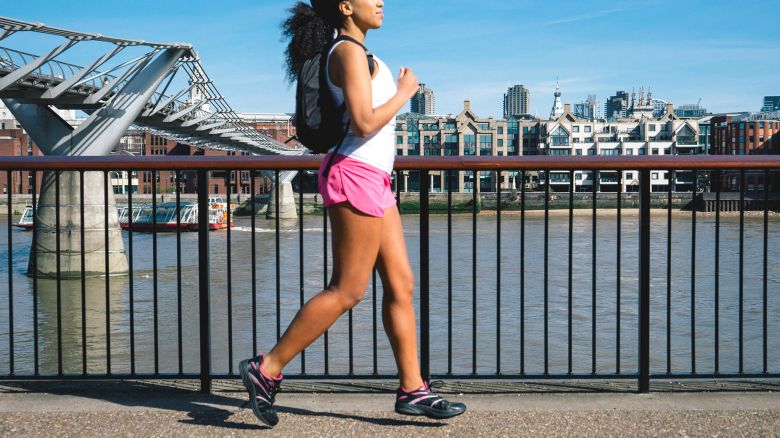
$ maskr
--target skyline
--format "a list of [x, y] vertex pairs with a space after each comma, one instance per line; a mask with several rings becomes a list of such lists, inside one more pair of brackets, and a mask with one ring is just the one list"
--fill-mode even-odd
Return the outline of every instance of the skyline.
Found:
[[[760, 0], [734, 8], [731, 2], [645, 0], [625, 2], [595, 1], [585, 5], [569, 1], [542, 3], [530, 1], [493, 2], [473, 7], [473, 2], [450, 0], [445, 7], [431, 1], [385, 1], [386, 21], [382, 30], [370, 34], [366, 44], [396, 72], [401, 65], [413, 67], [418, 79], [436, 92], [437, 113], [459, 113], [465, 100], [471, 100], [473, 110], [482, 116], [502, 117], [503, 95], [509, 86], [523, 83], [532, 94], [531, 113], [544, 118], [551, 108], [557, 75], [565, 103], [575, 104], [596, 93], [601, 105], [616, 91], [651, 86], [655, 97], [673, 102], [675, 106], [696, 103], [701, 96], [703, 106], [712, 112], [759, 111], [764, 95], [780, 95], [780, 35], [773, 31], [772, 14], [780, 4], [779, 0]], [[80, 31], [163, 42], [184, 41], [193, 44], [218, 89], [238, 112], [294, 112], [294, 87], [286, 82], [282, 68], [284, 45], [279, 27], [292, 1], [270, 0], [258, 5], [248, 0], [227, 1], [216, 11], [203, 1], [154, 3], [144, 0], [131, 4], [108, 4], [85, 0], [80, 9], [53, 10], [39, 3], [8, 4], [0, 15]], [[50, 49], [55, 37], [42, 44], [18, 33], [0, 44], [39, 54]], [[61, 58], [78, 64], [78, 53], [68, 54]]]

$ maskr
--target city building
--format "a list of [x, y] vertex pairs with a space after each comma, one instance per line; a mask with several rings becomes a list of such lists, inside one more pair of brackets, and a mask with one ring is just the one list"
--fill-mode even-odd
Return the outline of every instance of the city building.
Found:
[[[397, 155], [410, 156], [510, 156], [535, 153], [538, 143], [538, 121], [525, 117], [513, 117], [506, 119], [481, 118], [472, 111], [470, 101], [465, 101], [463, 110], [459, 115], [437, 116], [428, 116], [412, 113], [398, 115], [396, 123], [396, 139]], [[475, 187], [473, 172], [459, 172], [453, 174], [450, 183], [453, 192], [472, 192], [476, 189], [480, 191], [491, 192], [496, 191], [496, 176], [494, 172], [479, 172], [479, 185]], [[420, 187], [419, 174], [415, 172], [405, 172], [399, 188], [403, 192], [418, 192]], [[430, 192], [442, 192], [447, 190], [446, 172], [431, 172]], [[505, 189], [519, 188], [523, 182], [519, 180], [519, 172], [504, 172], [502, 176], [501, 187]]]
[[[14, 118], [9, 120], [4, 124], [5, 128], [0, 129], [0, 156], [39, 156], [43, 154], [32, 141], [30, 137], [20, 128], [10, 125], [16, 125]], [[0, 172], [0, 186], [2, 189], [2, 194], [8, 194], [10, 189], [12, 194], [28, 194], [32, 193], [32, 172], [24, 171], [13, 171], [9, 172]], [[37, 182], [38, 187], [40, 187], [40, 182], [41, 174], [39, 173], [39, 178]]]
[[[123, 137], [116, 151], [128, 150], [124, 153], [140, 152], [140, 156], [158, 156], [162, 155], [175, 156], [216, 156], [249, 155], [248, 152], [197, 148], [183, 144], [171, 139], [142, 130], [131, 130]], [[117, 175], [118, 179], [124, 181], [134, 181], [134, 183], [121, 183], [114, 187], [115, 193], [125, 193], [129, 190], [143, 194], [153, 194], [153, 189], [160, 195], [176, 193], [176, 171], [141, 171], [134, 175]], [[246, 194], [251, 193], [252, 178], [249, 171], [240, 170], [230, 173], [231, 194], [241, 193]], [[226, 172], [211, 171], [207, 182], [209, 189], [209, 193], [227, 193], [228, 180]], [[196, 193], [198, 185], [197, 172], [191, 171], [179, 171], [181, 193]], [[265, 193], [271, 190], [271, 180], [256, 173], [255, 177], [255, 187], [258, 193]]]
[[426, 83], [421, 83], [417, 92], [412, 98], [410, 103], [411, 107], [411, 112], [413, 113], [425, 115], [431, 115], [435, 114], [435, 98], [433, 90], [427, 88]]
[[[640, 91], [640, 98], [632, 97], [632, 104], [627, 110], [627, 116], [615, 121], [597, 120], [593, 121], [577, 118], [571, 111], [570, 105], [566, 104], [562, 115], [557, 118], [540, 122], [539, 150], [543, 155], [574, 156], [596, 155], [603, 156], [642, 155], [686, 155], [699, 153], [699, 130], [697, 121], [690, 119], [685, 120], [675, 116], [672, 104], [668, 104], [665, 114], [658, 118], [652, 117], [652, 103], [651, 92], [646, 100]], [[601, 192], [633, 192], [638, 190], [638, 172], [634, 171], [618, 172], [600, 172], [594, 188]], [[664, 171], [652, 171], [651, 176], [651, 191], [666, 191], [671, 183], [674, 190], [684, 191], [693, 189], [693, 172], [676, 172], [673, 176]], [[574, 186], [576, 191], [593, 191], [594, 185], [592, 171], [574, 171]], [[550, 187], [552, 191], [569, 191], [570, 172], [550, 172]], [[547, 183], [544, 174], [539, 183]]]
[[619, 119], [625, 117], [629, 104], [629, 94], [625, 91], [617, 91], [615, 95], [608, 98], [605, 105], [605, 112], [604, 117], [607, 119]]
[[598, 110], [599, 106], [597, 98], [595, 95], [589, 95], [587, 99], [580, 103], [576, 103], [574, 106], [574, 113], [575, 117], [582, 119], [589, 120], [594, 120], [599, 118]]
[[522, 116], [530, 113], [530, 90], [523, 85], [515, 85], [508, 88], [506, 93], [504, 95], [504, 104], [503, 104], [504, 120], [514, 116]]
[[239, 113], [238, 115], [241, 120], [249, 126], [258, 131], [280, 142], [289, 144], [292, 142], [301, 147], [303, 147], [297, 140], [293, 140], [296, 135], [296, 129], [294, 123], [294, 114], [289, 114], [283, 113], [279, 114], [271, 113]]
[[664, 100], [654, 98], [652, 99], [653, 111], [653, 117], [659, 118], [665, 114], [668, 102]]
[[766, 96], [765, 95], [761, 112], [769, 112], [780, 111], [780, 96]]
[[699, 104], [687, 104], [678, 106], [675, 110], [675, 114], [681, 118], [700, 118], [704, 117], [707, 113], [707, 109], [703, 107]]
[[626, 112], [626, 117], [635, 119], [654, 118], [654, 114], [655, 110], [652, 97], [652, 93], [649, 89], [648, 91], [646, 100], [643, 86], [640, 91], [638, 100], [635, 91], [632, 91], [629, 107]]
[[712, 153], [710, 149], [711, 141], [711, 119], [715, 116], [709, 115], [698, 119], [699, 131], [699, 145], [700, 153], [708, 155]]
[[561, 94], [559, 85], [556, 80], [556, 90], [554, 93], [554, 102], [551, 111], [550, 118], [555, 119], [559, 117], [563, 114], [563, 107], [561, 99]]
[[[730, 155], [780, 154], [780, 113], [757, 113], [753, 114], [719, 115], [712, 117], [710, 122], [711, 126], [710, 151], [715, 154]], [[763, 190], [766, 184], [764, 171], [746, 171], [745, 176], [745, 190]], [[741, 177], [740, 172], [731, 172], [725, 171], [721, 173], [720, 188], [727, 191], [740, 191]], [[768, 183], [776, 190], [780, 181], [780, 177], [773, 175]]]
[[758, 114], [728, 115], [719, 115], [711, 118], [711, 153], [725, 155], [780, 154], [780, 116], [774, 119], [767, 117], [767, 114], [757, 113]]

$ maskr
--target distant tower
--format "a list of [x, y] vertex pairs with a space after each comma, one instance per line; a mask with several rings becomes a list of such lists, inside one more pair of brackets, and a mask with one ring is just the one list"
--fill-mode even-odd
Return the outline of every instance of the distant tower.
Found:
[[530, 91], [523, 85], [516, 85], [509, 87], [504, 97], [504, 118], [507, 119], [513, 116], [517, 116], [529, 113], [530, 105]]
[[625, 117], [627, 110], [629, 107], [629, 93], [626, 91], [617, 91], [615, 95], [611, 96], [607, 101], [605, 107], [605, 112], [604, 117], [608, 119], [617, 119]]
[[[207, 98], [205, 90], [206, 85], [202, 84], [207, 76], [198, 63], [193, 70], [195, 80], [201, 82], [201, 84], [194, 84], [193, 79], [188, 82], [191, 87], [189, 95], [189, 103], [194, 104], [199, 104]], [[211, 110], [209, 102], [205, 102], [200, 105], [200, 109], [206, 112], [211, 112]]]
[[424, 115], [431, 115], [435, 114], [435, 98], [433, 90], [426, 87], [427, 84], [421, 83], [417, 93], [412, 97], [411, 104], [411, 112]]
[[561, 94], [559, 84], [557, 79], [556, 81], [556, 90], [554, 94], [555, 98], [553, 106], [551, 112], [550, 119], [552, 120], [556, 119], [562, 115], [563, 115], [564, 111], [561, 99]]

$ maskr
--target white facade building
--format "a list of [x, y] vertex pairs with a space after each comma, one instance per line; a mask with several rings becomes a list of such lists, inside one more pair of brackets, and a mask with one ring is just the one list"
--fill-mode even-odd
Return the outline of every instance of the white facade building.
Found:
[[[652, 112], [652, 104], [647, 106], [647, 101], [637, 102], [631, 117], [613, 121], [598, 120], [594, 121], [577, 118], [571, 112], [569, 104], [565, 105], [563, 114], [557, 118], [540, 122], [539, 150], [544, 155], [577, 156], [687, 155], [698, 153], [699, 122], [694, 119], [682, 120], [675, 115], [672, 103], [668, 104], [664, 115], [659, 118], [647, 117], [647, 111]], [[638, 171], [624, 171], [621, 176], [618, 172], [600, 172], [597, 190], [607, 192], [632, 192], [638, 190]], [[651, 190], [664, 192], [671, 183], [675, 190], [683, 191], [692, 189], [692, 172], [677, 172], [674, 179], [665, 171], [653, 171], [651, 175]], [[593, 177], [591, 172], [579, 171], [574, 173], [575, 191], [591, 191], [593, 187]], [[551, 172], [550, 179], [551, 190], [569, 191], [569, 172]]]

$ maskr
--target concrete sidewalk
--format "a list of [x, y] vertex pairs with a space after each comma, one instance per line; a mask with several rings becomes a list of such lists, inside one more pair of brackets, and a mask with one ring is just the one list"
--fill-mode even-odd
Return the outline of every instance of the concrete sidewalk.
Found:
[[281, 393], [278, 398], [280, 424], [272, 430], [261, 425], [248, 408], [246, 393], [236, 390], [222, 390], [208, 396], [174, 386], [138, 382], [36, 383], [30, 384], [20, 383], [0, 383], [0, 435], [5, 436], [251, 436], [368, 436], [547, 436], [551, 435], [602, 436], [780, 436], [780, 395], [774, 392], [667, 392], [642, 395], [622, 392], [610, 393], [557, 392], [512, 394], [478, 394], [460, 393], [446, 394], [449, 399], [465, 402], [470, 409], [465, 415], [446, 422], [397, 415], [392, 412], [394, 397], [388, 393], [345, 393], [331, 394]]

